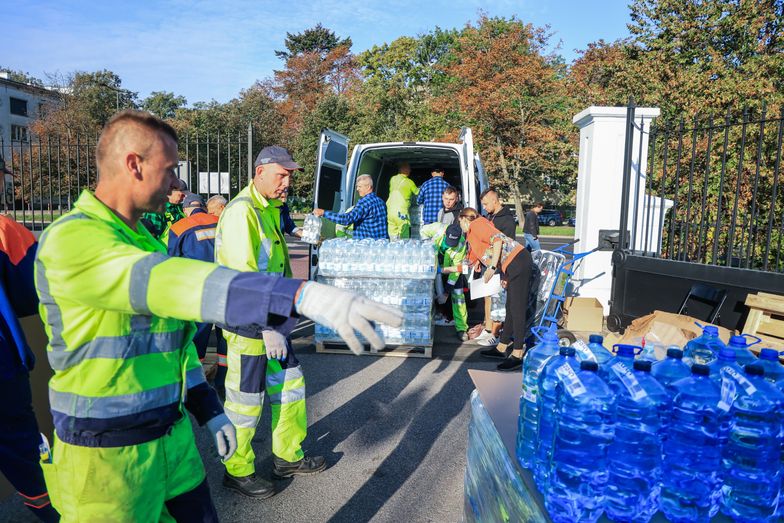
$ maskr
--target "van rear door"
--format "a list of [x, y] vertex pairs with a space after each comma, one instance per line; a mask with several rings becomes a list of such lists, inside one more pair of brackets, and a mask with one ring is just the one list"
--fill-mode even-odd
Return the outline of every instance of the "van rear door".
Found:
[[[344, 211], [344, 203], [347, 196], [345, 190], [349, 138], [329, 129], [323, 129], [320, 136], [314, 182], [314, 207], [339, 212]], [[310, 246], [310, 264], [309, 277], [313, 280], [318, 260], [318, 246]], [[335, 238], [335, 223], [324, 219], [322, 223], [322, 238]]]
[[474, 167], [474, 149], [473, 138], [471, 129], [467, 127], [463, 127], [460, 132], [459, 139], [462, 146], [462, 152], [461, 165], [463, 189], [463, 198], [466, 206], [472, 207], [478, 209], [478, 195], [476, 191], [477, 183], [476, 175]]

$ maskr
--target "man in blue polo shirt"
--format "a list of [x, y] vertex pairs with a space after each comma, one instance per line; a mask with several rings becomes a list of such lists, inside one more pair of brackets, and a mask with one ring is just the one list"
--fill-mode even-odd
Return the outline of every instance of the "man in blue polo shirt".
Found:
[[373, 183], [371, 175], [363, 174], [358, 177], [356, 183], [356, 189], [360, 197], [353, 209], [346, 213], [338, 213], [317, 208], [313, 212], [314, 216], [323, 217], [338, 224], [346, 226], [353, 224], [354, 228], [353, 239], [388, 239], [386, 203], [373, 192]]
[[442, 196], [446, 188], [450, 187], [450, 184], [444, 180], [444, 173], [443, 169], [437, 168], [432, 171], [431, 178], [422, 184], [420, 191], [417, 197], [417, 204], [422, 206], [422, 224], [425, 225], [438, 221], [438, 214], [442, 207]]

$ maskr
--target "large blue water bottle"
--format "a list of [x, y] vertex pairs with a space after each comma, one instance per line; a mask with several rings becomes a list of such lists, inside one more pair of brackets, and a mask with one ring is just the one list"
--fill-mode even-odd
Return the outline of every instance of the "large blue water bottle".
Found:
[[719, 510], [721, 494], [720, 468], [723, 447], [726, 441], [727, 412], [719, 408], [721, 394], [718, 385], [709, 378], [709, 368], [701, 364], [694, 364], [691, 369], [692, 375], [674, 383], [675, 394], [672, 406], [672, 414], [663, 447], [662, 484], [660, 499], [660, 507], [669, 520], [675, 523], [708, 522]]
[[665, 359], [652, 363], [651, 374], [666, 389], [670, 390], [673, 383], [690, 375], [691, 371], [689, 365], [683, 362], [683, 351], [676, 347], [670, 347], [667, 351], [667, 355]]
[[[731, 337], [727, 346], [735, 351], [736, 357], [736, 362], [742, 367], [750, 363], [753, 363], [757, 361], [757, 357], [747, 348], [761, 342], [760, 338], [747, 334], [743, 334], [743, 335]], [[747, 344], [747, 338], [754, 338], [756, 341]]]
[[[778, 351], [768, 348], [763, 348], [760, 352], [758, 363], [763, 366], [765, 379], [774, 384], [779, 381], [784, 379], [784, 367], [779, 360], [780, 355]], [[784, 504], [784, 498], [781, 503]]]
[[684, 359], [689, 366], [693, 363], [708, 364], [715, 360], [719, 351], [726, 345], [719, 339], [718, 328], [712, 325], [707, 325], [702, 327], [703, 331], [702, 335], [688, 342], [684, 348]]
[[646, 360], [634, 361], [634, 371], [630, 371], [621, 363], [614, 364], [610, 371], [608, 382], [616, 397], [615, 439], [609, 451], [609, 479], [605, 494], [605, 509], [609, 518], [614, 521], [647, 523], [659, 509], [661, 470], [662, 441], [665, 435], [671, 407], [670, 393], [651, 375], [651, 362]]
[[605, 347], [603, 345], [604, 338], [600, 335], [596, 334], [589, 335], [589, 342], [588, 346], [600, 367], [605, 364], [608, 360], [612, 358], [612, 353]]
[[782, 474], [781, 466], [782, 426], [784, 419], [784, 395], [772, 384], [765, 380], [762, 364], [755, 363], [746, 365], [744, 379], [731, 408], [727, 443], [723, 451], [722, 469], [723, 479], [723, 492], [722, 511], [737, 521], [776, 522], [777, 499], [781, 488]]
[[[710, 378], [720, 387], [728, 369], [732, 369], [734, 374], [735, 375], [739, 375], [743, 372], [741, 367], [737, 364], [735, 351], [729, 347], [725, 347], [720, 350], [716, 359], [708, 365], [710, 372]], [[729, 386], [735, 386], [731, 384]]]
[[[551, 328], [542, 334], [539, 342], [526, 353], [523, 363], [523, 374], [522, 394], [520, 401], [520, 412], [518, 422], [518, 429], [516, 451], [517, 460], [523, 468], [529, 468], [535, 452], [538, 432], [538, 412], [537, 408], [538, 380], [541, 370], [549, 359], [559, 354], [558, 336], [555, 324], [551, 324]], [[534, 334], [538, 336], [540, 331], [534, 328]]]
[[634, 357], [643, 351], [643, 348], [639, 346], [624, 344], [617, 344], [613, 346], [615, 356], [609, 359], [605, 364], [600, 367], [599, 372], [600, 376], [607, 381], [608, 377], [609, 369], [616, 363], [620, 362], [627, 366], [629, 370], [633, 370]]
[[614, 394], [597, 373], [598, 365], [595, 361], [582, 361], [578, 373], [568, 362], [562, 362], [552, 369], [561, 378], [557, 387], [556, 423], [549, 484], [545, 494], [545, 504], [553, 523], [596, 522], [603, 512], [603, 497], [608, 477], [607, 466], [608, 449], [613, 439]]
[[551, 357], [540, 372], [537, 386], [538, 390], [537, 402], [538, 420], [538, 432], [535, 455], [532, 464], [534, 479], [541, 492], [545, 492], [548, 484], [549, 470], [554, 433], [556, 398], [556, 389], [561, 379], [560, 375], [555, 373], [555, 369], [565, 364], [573, 368], [575, 372], [579, 370], [579, 364], [575, 355], [575, 349], [571, 347], [560, 347], [558, 356]]

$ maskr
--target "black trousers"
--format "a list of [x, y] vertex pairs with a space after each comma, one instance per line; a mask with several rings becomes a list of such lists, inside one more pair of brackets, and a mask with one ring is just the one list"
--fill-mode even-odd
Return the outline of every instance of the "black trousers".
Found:
[[515, 256], [509, 264], [503, 276], [507, 284], [506, 317], [500, 339], [500, 343], [507, 344], [514, 340], [513, 350], [522, 350], [525, 345], [528, 303], [533, 262], [530, 251], [524, 249]]

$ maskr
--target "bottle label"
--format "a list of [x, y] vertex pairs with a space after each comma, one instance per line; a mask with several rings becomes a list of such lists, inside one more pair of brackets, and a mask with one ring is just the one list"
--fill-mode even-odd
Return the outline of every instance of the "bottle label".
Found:
[[532, 403], [536, 403], [537, 401], [537, 396], [535, 392], [530, 391], [527, 389], [523, 389], [523, 398], [527, 401]]
[[576, 351], [582, 355], [584, 360], [589, 361], [597, 361], [593, 353], [585, 342], [581, 340], [577, 340], [572, 346]]
[[564, 364], [555, 370], [556, 374], [560, 377], [570, 395], [576, 397], [587, 392], [585, 387], [571, 366], [567, 364]]
[[718, 408], [726, 412], [729, 411], [734, 401], [736, 394], [736, 382], [725, 375], [723, 375], [721, 383], [721, 398], [718, 404]]
[[634, 401], [638, 401], [647, 397], [647, 394], [636, 378], [631, 370], [629, 370], [627, 366], [620, 362], [616, 362], [611, 368], [615, 374], [620, 380], [627, 390]]

